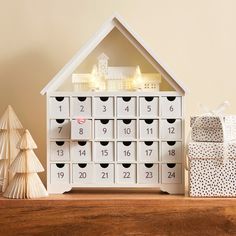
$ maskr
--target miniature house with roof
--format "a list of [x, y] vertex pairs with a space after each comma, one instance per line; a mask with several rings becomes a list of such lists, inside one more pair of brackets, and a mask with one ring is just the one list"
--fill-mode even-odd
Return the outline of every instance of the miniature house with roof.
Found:
[[183, 87], [173, 76], [133, 30], [119, 16], [115, 15], [110, 18], [97, 33], [62, 69], [48, 84], [40, 93], [47, 96], [47, 186], [49, 193], [62, 193], [75, 188], [107, 188], [142, 188], [146, 187], [157, 188], [170, 193], [184, 193], [183, 145], [184, 135], [183, 98], [185, 91]]

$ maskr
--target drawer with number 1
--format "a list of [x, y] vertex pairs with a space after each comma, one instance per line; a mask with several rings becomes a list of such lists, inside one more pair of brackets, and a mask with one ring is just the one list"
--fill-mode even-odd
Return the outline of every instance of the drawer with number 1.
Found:
[[55, 118], [67, 118], [69, 115], [69, 97], [50, 97], [49, 102], [50, 117]]

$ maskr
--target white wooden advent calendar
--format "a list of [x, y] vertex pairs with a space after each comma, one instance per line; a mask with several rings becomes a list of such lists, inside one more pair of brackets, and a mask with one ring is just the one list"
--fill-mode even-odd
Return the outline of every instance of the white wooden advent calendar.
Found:
[[[62, 193], [75, 188], [146, 188], [157, 188], [170, 193], [184, 193], [183, 149], [184, 145], [183, 97], [185, 93], [183, 86], [180, 85], [146, 46], [142, 41], [119, 16], [115, 15], [108, 20], [101, 29], [49, 83], [40, 93], [47, 95], [47, 186], [49, 193]], [[102, 42], [114, 29], [118, 30], [155, 70], [155, 73], [142, 73], [142, 65], [109, 66], [109, 56], [101, 52], [98, 56], [98, 61], [92, 61], [96, 65], [91, 66], [91, 72], [78, 73], [79, 66]], [[171, 89], [161, 88], [166, 81]], [[102, 49], [107, 53], [106, 48]]]

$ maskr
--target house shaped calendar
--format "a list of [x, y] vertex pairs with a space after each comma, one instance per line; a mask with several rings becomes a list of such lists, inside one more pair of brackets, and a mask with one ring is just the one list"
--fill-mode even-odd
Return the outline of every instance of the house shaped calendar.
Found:
[[49, 193], [63, 193], [75, 188], [157, 188], [168, 193], [179, 194], [184, 193], [184, 168], [183, 164], [184, 132], [183, 104], [185, 89], [174, 77], [147, 46], [139, 36], [130, 28], [120, 16], [115, 15], [110, 18], [86, 45], [80, 49], [77, 53], [58, 73], [41, 92], [47, 98], [47, 187]]

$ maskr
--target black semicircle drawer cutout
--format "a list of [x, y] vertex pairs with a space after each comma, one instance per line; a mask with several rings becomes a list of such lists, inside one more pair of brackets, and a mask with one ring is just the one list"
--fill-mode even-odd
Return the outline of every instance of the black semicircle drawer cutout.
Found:
[[79, 101], [84, 102], [86, 99], [86, 97], [77, 97]]
[[108, 101], [109, 97], [100, 97], [100, 100], [104, 102]]
[[66, 120], [64, 119], [56, 119], [56, 122], [60, 124], [61, 124]]
[[58, 163], [55, 165], [59, 168], [62, 168], [66, 165], [62, 163]]
[[109, 142], [107, 141], [102, 141], [99, 143], [103, 146], [107, 146]]
[[88, 165], [85, 163], [80, 163], [77, 165], [81, 168], [84, 168]]
[[167, 100], [172, 101], [173, 101], [177, 98], [174, 96], [169, 96], [168, 95]]
[[177, 120], [175, 119], [167, 119], [167, 122], [171, 124], [172, 124]]
[[129, 141], [124, 141], [123, 144], [125, 146], [130, 146], [131, 144], [131, 142]]
[[124, 122], [122, 123], [126, 124], [130, 124], [132, 120], [130, 119], [126, 119], [122, 121]]
[[103, 168], [106, 168], [110, 165], [108, 164], [101, 164], [99, 165]]
[[128, 102], [131, 100], [131, 97], [122, 97], [123, 101]]
[[103, 119], [99, 121], [103, 124], [104, 124], [104, 125], [109, 123], [109, 120], [107, 119]]
[[167, 163], [167, 165], [169, 168], [173, 168], [177, 165], [174, 163]]
[[144, 142], [146, 146], [151, 146], [153, 143], [153, 141], [146, 141]]
[[65, 142], [63, 141], [56, 141], [57, 146], [63, 146]]
[[83, 146], [85, 146], [87, 142], [85, 141], [78, 141], [78, 145]]
[[176, 143], [176, 141], [167, 141], [167, 144], [170, 146], [174, 146]]
[[145, 99], [148, 103], [149, 102], [153, 101], [154, 97], [145, 97]]
[[146, 168], [152, 168], [153, 166], [153, 164], [151, 163], [146, 163], [144, 164]]
[[123, 164], [121, 165], [125, 168], [130, 168], [131, 164]]
[[64, 99], [64, 97], [55, 97], [55, 98], [58, 102], [62, 102]]
[[153, 119], [146, 119], [144, 120], [146, 124], [152, 124], [153, 123]]

